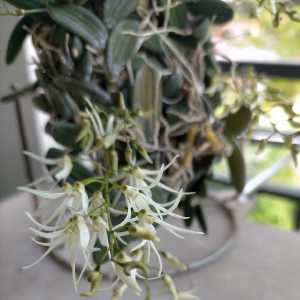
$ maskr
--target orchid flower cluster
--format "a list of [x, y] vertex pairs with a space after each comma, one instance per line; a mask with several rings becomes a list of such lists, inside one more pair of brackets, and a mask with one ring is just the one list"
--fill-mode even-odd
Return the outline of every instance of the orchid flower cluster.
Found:
[[[28, 152], [24, 153], [48, 167], [50, 175], [19, 189], [46, 201], [58, 203], [51, 214], [43, 219], [34, 217], [27, 212], [28, 217], [34, 225], [30, 229], [34, 243], [47, 249], [41, 257], [23, 269], [31, 268], [39, 263], [52, 252], [63, 247], [68, 252], [75, 290], [78, 291], [81, 279], [85, 276], [92, 286], [88, 292], [81, 293], [82, 296], [92, 296], [104, 289], [101, 285], [103, 264], [111, 264], [115, 279], [111, 287], [113, 300], [120, 299], [128, 287], [140, 296], [144, 293], [140, 281], [144, 281], [146, 289], [146, 297], [150, 298], [149, 280], [162, 279], [174, 299], [198, 299], [186, 292], [178, 292], [172, 279], [164, 270], [163, 260], [182, 270], [187, 270], [186, 266], [171, 254], [160, 250], [159, 245], [160, 238], [157, 229], [160, 227], [181, 240], [184, 233], [202, 235], [202, 233], [175, 226], [168, 222], [167, 217], [185, 219], [176, 213], [176, 209], [186, 193], [181, 189], [176, 189], [164, 183], [164, 175], [169, 172], [178, 157], [174, 157], [172, 161], [166, 165], [162, 164], [158, 169], [153, 168], [151, 157], [138, 142], [135, 119], [138, 113], [129, 111], [124, 104], [124, 100], [120, 94], [120, 104], [118, 111], [106, 113], [87, 100], [87, 107], [81, 117], [82, 128], [78, 135], [77, 141], [81, 144], [83, 151], [76, 156], [64, 152], [59, 158], [45, 158]], [[78, 162], [84, 163], [96, 175], [80, 181], [71, 181], [73, 169]], [[51, 177], [55, 184], [51, 189], [42, 190], [37, 187], [42, 183], [51, 183]], [[161, 201], [161, 193], [168, 194], [168, 201]], [[78, 261], [82, 269], [78, 273]]]

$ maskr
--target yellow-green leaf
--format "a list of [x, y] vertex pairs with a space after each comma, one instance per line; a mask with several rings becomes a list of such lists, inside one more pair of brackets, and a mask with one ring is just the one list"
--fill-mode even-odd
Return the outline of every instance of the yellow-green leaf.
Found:
[[246, 169], [244, 157], [240, 148], [235, 142], [232, 142], [233, 151], [228, 159], [228, 164], [231, 176], [231, 180], [233, 185], [240, 194], [243, 190], [245, 186], [246, 182]]
[[134, 91], [134, 107], [142, 111], [144, 115], [143, 119], [140, 121], [143, 125], [146, 137], [151, 141], [153, 137], [156, 125], [156, 121], [159, 117], [161, 112], [161, 77], [160, 73], [156, 70], [146, 65], [144, 65], [138, 72], [135, 84]]

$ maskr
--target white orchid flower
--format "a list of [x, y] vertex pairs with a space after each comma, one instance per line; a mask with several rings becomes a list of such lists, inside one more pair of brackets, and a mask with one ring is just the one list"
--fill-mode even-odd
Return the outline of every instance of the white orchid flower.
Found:
[[135, 261], [129, 256], [129, 255], [124, 252], [122, 252], [117, 255], [116, 259], [116, 263], [112, 263], [115, 270], [117, 276], [119, 280], [120, 280], [129, 287], [132, 288], [139, 296], [142, 292], [142, 290], [137, 281], [137, 269], [135, 268], [129, 270], [125, 270], [126, 268], [126, 264], [128, 264]]
[[[38, 259], [33, 263], [22, 268], [27, 269], [32, 267], [38, 264], [46, 257], [56, 248], [59, 246], [64, 245], [67, 249], [70, 256], [74, 285], [77, 290], [76, 269], [76, 265], [78, 253], [79, 251], [87, 261], [91, 251], [91, 246], [95, 241], [91, 242], [90, 231], [88, 226], [84, 217], [79, 215], [73, 217], [63, 226], [50, 226], [42, 224], [37, 221], [27, 212], [27, 215], [37, 228], [30, 228], [34, 235], [33, 241], [38, 245], [48, 247], [47, 251]], [[43, 242], [37, 239], [43, 239]]]
[[50, 175], [42, 178], [37, 181], [34, 182], [30, 185], [35, 185], [50, 177], [50, 176], [54, 176], [57, 181], [59, 181], [67, 179], [71, 172], [73, 168], [73, 163], [71, 157], [68, 155], [63, 155], [62, 157], [55, 159], [46, 158], [24, 150], [24, 154], [31, 158], [32, 158], [46, 165], [53, 166], [54, 166], [54, 169], [50, 171]]
[[[123, 194], [126, 200], [127, 212], [126, 217], [112, 229], [116, 230], [128, 224], [133, 224], [137, 222], [143, 226], [147, 230], [151, 229], [155, 235], [157, 233], [153, 225], [155, 224], [159, 225], [180, 239], [184, 237], [178, 233], [198, 234], [203, 235], [203, 232], [194, 231], [186, 229], [168, 223], [163, 219], [168, 216], [183, 219], [185, 218], [174, 213], [175, 210], [178, 206], [183, 196], [190, 193], [185, 193], [181, 190], [177, 191], [160, 182], [165, 171], [173, 164], [177, 157], [176, 157], [166, 166], [163, 165], [159, 170], [150, 170], [138, 168], [129, 177], [129, 184], [124, 187]], [[153, 199], [152, 190], [157, 187], [162, 190], [176, 195], [176, 198], [166, 203], [159, 203]], [[156, 255], [157, 250], [152, 240], [151, 242], [142, 242], [143, 246], [153, 249]], [[161, 265], [160, 255], [158, 253], [157, 257], [160, 265]], [[137, 216], [133, 216], [133, 212]]]
[[[158, 271], [157, 276], [149, 279], [156, 279], [161, 277], [163, 269], [162, 259], [156, 247], [156, 243], [159, 240], [156, 231], [155, 224], [159, 225], [174, 235], [179, 238], [184, 238], [180, 233], [198, 234], [203, 236], [203, 233], [186, 229], [167, 223], [164, 219], [164, 217], [169, 216], [182, 219], [182, 217], [174, 213], [174, 211], [178, 206], [182, 198], [185, 193], [181, 190], [177, 191], [170, 188], [159, 182], [165, 169], [164, 165], [159, 171], [145, 170], [138, 169], [138, 177], [131, 176], [129, 180], [131, 185], [127, 185], [123, 192], [126, 201], [127, 213], [123, 221], [114, 227], [113, 230], [116, 230], [126, 225], [131, 224], [127, 233], [123, 232], [124, 236], [129, 235], [133, 235], [141, 239], [141, 242], [132, 249], [131, 248], [131, 253], [143, 248], [147, 249], [147, 261], [150, 262], [151, 250], [155, 255], [158, 262]], [[151, 190], [157, 186], [161, 189], [176, 194], [176, 198], [164, 204], [156, 202], [153, 198]], [[143, 276], [137, 273], [138, 277], [144, 278]], [[152, 178], [153, 174], [157, 178]]]
[[164, 204], [156, 202], [152, 199], [151, 190], [147, 188], [143, 187], [136, 187], [126, 186], [124, 193], [127, 205], [127, 215], [121, 223], [117, 225], [113, 228], [115, 230], [124, 226], [129, 223], [133, 223], [139, 220], [136, 216], [132, 218], [132, 210], [136, 213], [145, 212], [147, 216], [151, 217], [153, 224], [157, 224], [160, 225], [168, 231], [180, 238], [184, 238], [177, 232], [186, 233], [190, 233], [203, 235], [203, 232], [194, 231], [186, 229], [167, 223], [164, 219], [165, 216], [171, 216], [177, 218], [183, 219], [184, 218], [174, 213], [174, 211], [178, 206], [182, 197], [185, 193], [181, 190], [175, 199]]
[[107, 248], [109, 248], [109, 243], [107, 231], [109, 231], [109, 227], [107, 223], [102, 217], [98, 216], [93, 222], [93, 230], [99, 239], [101, 245]]
[[19, 187], [18, 190], [25, 192], [30, 193], [38, 197], [51, 200], [62, 199], [61, 203], [55, 210], [45, 223], [46, 224], [50, 224], [53, 220], [58, 219], [60, 220], [65, 214], [68, 210], [69, 211], [76, 214], [81, 214], [85, 215], [88, 213], [89, 203], [89, 198], [86, 192], [85, 187], [82, 183], [78, 182], [72, 185], [66, 184], [61, 188], [55, 191], [46, 191], [34, 189], [26, 187]]
[[137, 168], [134, 173], [133, 181], [139, 179], [141, 184], [141, 180], [145, 186], [149, 186], [150, 190], [151, 189], [155, 187], [158, 187], [165, 191], [169, 192], [173, 194], [177, 194], [180, 193], [176, 190], [162, 183], [161, 181], [163, 177], [165, 171], [167, 171], [175, 162], [179, 157], [179, 155], [176, 155], [166, 166], [162, 164], [161, 168], [157, 170], [146, 169], [142, 168]]
[[89, 105], [90, 109], [86, 109], [86, 112], [93, 126], [94, 131], [97, 137], [102, 141], [105, 148], [107, 149], [113, 145], [118, 137], [119, 132], [123, 127], [123, 125], [121, 121], [116, 119], [114, 115], [109, 115], [108, 118], [107, 123], [105, 128], [98, 112], [96, 111], [95, 107], [91, 104], [89, 100], [86, 100]]
[[[185, 218], [178, 215], [173, 212], [178, 206], [183, 196], [190, 193], [184, 193], [182, 190], [178, 191], [167, 186], [160, 182], [165, 171], [172, 165], [177, 157], [175, 157], [167, 166], [163, 166], [158, 170], [149, 170], [137, 168], [129, 178], [129, 184], [124, 187], [123, 194], [126, 200], [127, 214], [122, 222], [114, 227], [114, 229], [120, 228], [130, 222], [138, 220], [135, 218], [131, 219], [132, 215], [132, 209], [135, 213], [144, 210], [151, 216], [158, 216], [162, 221], [164, 216], [170, 216], [181, 219]], [[161, 203], [157, 202], [153, 199], [152, 190], [157, 187], [169, 193], [177, 194], [177, 197], [173, 200], [166, 203]]]
[[108, 232], [109, 230], [108, 220], [107, 216], [105, 212], [98, 213], [105, 204], [105, 202], [103, 196], [101, 192], [96, 192], [91, 198], [91, 203], [89, 208], [89, 212], [92, 217], [92, 226], [94, 234], [99, 240], [101, 245], [107, 248], [109, 248]]

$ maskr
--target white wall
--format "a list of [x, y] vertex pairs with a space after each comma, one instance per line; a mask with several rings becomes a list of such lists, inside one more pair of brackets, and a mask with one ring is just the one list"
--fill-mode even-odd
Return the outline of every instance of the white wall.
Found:
[[[20, 136], [20, 132], [14, 102], [7, 104], [0, 104], [0, 199], [7, 196], [15, 191], [15, 187], [28, 182], [28, 178], [22, 152], [23, 148]], [[17, 19], [14, 17], [6, 17], [0, 17], [0, 96], [8, 93], [12, 84], [22, 87], [30, 81], [28, 74], [28, 69], [26, 65], [24, 52], [14, 65], [7, 67], [5, 64], [5, 56], [7, 41], [10, 33]], [[35, 129], [36, 127], [36, 118], [31, 104], [30, 99], [20, 99], [23, 120], [25, 125], [24, 127], [27, 142], [31, 151], [39, 152]], [[36, 175], [40, 171], [37, 166], [33, 166], [33, 171]]]

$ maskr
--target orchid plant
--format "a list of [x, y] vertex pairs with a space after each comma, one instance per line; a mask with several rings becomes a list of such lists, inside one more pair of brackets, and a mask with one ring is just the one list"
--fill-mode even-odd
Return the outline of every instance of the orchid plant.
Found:
[[[218, 118], [215, 113], [221, 107], [223, 86], [215, 82], [221, 75], [214, 56], [210, 30], [211, 26], [226, 23], [233, 18], [233, 10], [227, 3], [220, 0], [39, 0], [6, 0], [11, 6], [6, 6], [4, 14], [21, 16], [9, 40], [6, 58], [8, 65], [14, 62], [26, 37], [30, 36], [37, 54], [35, 83], [14, 94], [4, 97], [4, 102], [30, 93], [36, 106], [50, 116], [45, 130], [61, 146], [49, 149], [46, 158], [26, 151], [24, 155], [45, 165], [46, 175], [19, 189], [51, 204], [52, 208], [46, 217], [26, 213], [33, 225], [31, 229], [33, 242], [47, 249], [43, 255], [24, 269], [34, 267], [52, 252], [63, 247], [68, 252], [75, 290], [85, 297], [93, 296], [102, 290], [112, 289], [112, 300], [121, 299], [128, 287], [139, 295], [145, 294], [147, 300], [152, 296], [148, 281], [161, 279], [174, 299], [198, 299], [188, 292], [179, 291], [165, 269], [165, 262], [183, 271], [188, 267], [172, 254], [161, 249], [158, 227], [181, 240], [185, 234], [205, 235], [205, 223], [199, 198], [205, 191], [205, 180], [216, 157], [227, 156], [232, 173], [233, 184], [238, 192], [242, 192], [245, 184], [244, 159], [237, 139], [253, 120], [250, 104], [243, 102]], [[114, 275], [114, 281], [110, 287], [102, 287], [103, 265], [110, 265]], [[189, 227], [195, 217], [203, 228], [195, 231], [173, 225], [172, 218], [183, 220]], [[81, 292], [80, 283], [84, 276], [90, 283], [90, 291]]]
[[[112, 287], [120, 283], [120, 287], [113, 292], [118, 294], [126, 287], [130, 287], [138, 294], [142, 294], [142, 289], [137, 281], [138, 277], [146, 281], [161, 278], [165, 280], [167, 275], [163, 272], [162, 252], [158, 249], [160, 240], [156, 229], [157, 224], [178, 238], [183, 238], [183, 234], [193, 234], [200, 235], [204, 233], [175, 226], [164, 220], [169, 216], [174, 218], [185, 219], [181, 215], [175, 214], [175, 210], [184, 196], [188, 194], [181, 189], [175, 189], [162, 182], [165, 173], [171, 169], [178, 157], [174, 157], [170, 163], [163, 165], [157, 170], [153, 168], [148, 169], [141, 166], [137, 156], [131, 145], [137, 143], [136, 138], [134, 118], [124, 104], [124, 99], [120, 96], [120, 110], [124, 113], [119, 116], [100, 114], [90, 102], [84, 116], [89, 123], [89, 131], [84, 130], [77, 136], [79, 141], [85, 136], [93, 135], [93, 141], [83, 145], [85, 163], [92, 165], [96, 162], [99, 167], [98, 174], [73, 183], [66, 182], [74, 168], [73, 161], [77, 159], [69, 154], [64, 154], [61, 158], [53, 159], [40, 157], [31, 153], [24, 153], [30, 157], [53, 168], [50, 173], [56, 183], [54, 188], [50, 190], [40, 190], [30, 187], [21, 187], [20, 190], [30, 193], [42, 199], [54, 200], [60, 199], [59, 205], [53, 209], [48, 219], [42, 223], [35, 219], [29, 212], [25, 213], [36, 227], [30, 228], [34, 236], [33, 241], [38, 245], [48, 247], [47, 251], [35, 262], [23, 268], [27, 269], [36, 265], [52, 251], [61, 246], [66, 247], [70, 257], [74, 286], [76, 291], [83, 275], [87, 272], [87, 277], [91, 284], [91, 290], [81, 296], [93, 295], [100, 290], [101, 268], [93, 259], [93, 254], [101, 251], [101, 263], [110, 262], [117, 278]], [[171, 199], [162, 203], [154, 198], [155, 190], [169, 194]], [[124, 143], [124, 163], [119, 162], [119, 154], [115, 149], [119, 140]], [[84, 258], [84, 264], [78, 278], [76, 274], [76, 265], [79, 254]], [[175, 262], [180, 269], [185, 265], [178, 261], [170, 254], [164, 254], [165, 259]], [[144, 148], [139, 146], [140, 151], [149, 165], [154, 165]], [[157, 266], [150, 265], [150, 258], [153, 254], [157, 260]], [[153, 275], [149, 273], [150, 268], [158, 269]], [[88, 190], [91, 185], [96, 185], [92, 192]], [[133, 237], [136, 243], [129, 243], [129, 239]], [[35, 181], [31, 186], [37, 186]], [[96, 157], [102, 157], [102, 161]]]

